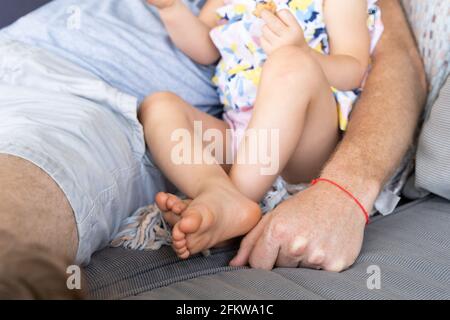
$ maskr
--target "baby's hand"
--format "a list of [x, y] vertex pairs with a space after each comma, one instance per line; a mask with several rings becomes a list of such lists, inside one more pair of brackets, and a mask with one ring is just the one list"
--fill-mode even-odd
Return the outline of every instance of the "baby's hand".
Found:
[[156, 7], [159, 9], [164, 9], [172, 6], [177, 0], [147, 0], [147, 3]]
[[269, 11], [265, 10], [261, 13], [261, 17], [266, 23], [262, 30], [261, 44], [267, 55], [269, 55], [277, 49], [286, 46], [298, 46], [304, 48], [308, 48], [308, 45], [305, 39], [303, 30], [291, 12], [285, 9], [277, 12], [276, 15]]

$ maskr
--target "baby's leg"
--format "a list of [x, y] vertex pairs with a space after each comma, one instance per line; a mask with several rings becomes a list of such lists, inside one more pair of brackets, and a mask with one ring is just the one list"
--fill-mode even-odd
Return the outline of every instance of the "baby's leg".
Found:
[[[174, 227], [173, 231], [174, 247], [178, 255], [183, 258], [211, 247], [220, 242], [243, 235], [253, 228], [259, 220], [260, 214], [258, 205], [246, 198], [235, 188], [224, 169], [218, 163], [220, 151], [226, 152], [226, 144], [223, 150], [218, 150], [213, 154], [204, 148], [202, 136], [196, 131], [194, 122], [202, 125], [203, 133], [209, 129], [216, 129], [220, 137], [225, 140], [227, 126], [224, 122], [194, 108], [172, 93], [158, 93], [146, 99], [141, 106], [139, 116], [144, 128], [145, 136], [148, 147], [156, 164], [173, 184], [193, 201], [189, 203], [184, 203], [176, 197], [166, 194], [158, 194], [157, 203], [162, 210], [177, 212], [181, 214], [181, 219]], [[180, 153], [173, 151], [181, 145], [179, 140], [172, 141], [173, 133], [179, 138], [182, 134], [188, 140], [184, 142], [185, 151], [191, 155], [182, 161], [177, 157]], [[210, 140], [204, 144], [211, 144]]]
[[[324, 164], [331, 155], [339, 140], [338, 117], [336, 104], [329, 84], [319, 64], [308, 54], [295, 47], [286, 47], [274, 52], [265, 64], [252, 119], [247, 132], [256, 131], [259, 136], [265, 130], [275, 130], [279, 132], [279, 141], [269, 141], [269, 147], [273, 143], [278, 143], [278, 155], [276, 154], [277, 148], [273, 148], [272, 163], [274, 170], [263, 173], [262, 169], [267, 168], [267, 164], [236, 163], [231, 170], [231, 176], [232, 180], [241, 192], [254, 201], [260, 201], [264, 195], [273, 183], [277, 176], [281, 174], [291, 182], [307, 182], [318, 174]], [[246, 149], [253, 144], [252, 139], [246, 136], [238, 152], [238, 158], [245, 154]]]
[[[140, 107], [139, 118], [144, 128], [145, 140], [154, 160], [158, 167], [173, 184], [182, 192], [191, 198], [195, 198], [203, 190], [205, 183], [209, 183], [212, 179], [226, 177], [225, 166], [221, 168], [222, 159], [215, 159], [215, 156], [220, 157], [220, 153], [225, 154], [227, 146], [223, 144], [222, 150], [217, 150], [216, 155], [203, 151], [203, 135], [208, 129], [215, 129], [221, 136], [225, 137], [227, 126], [225, 122], [198, 110], [170, 92], [160, 92], [147, 97]], [[201, 131], [193, 129], [196, 123], [201, 126]], [[186, 150], [181, 150], [180, 147], [186, 147]]]

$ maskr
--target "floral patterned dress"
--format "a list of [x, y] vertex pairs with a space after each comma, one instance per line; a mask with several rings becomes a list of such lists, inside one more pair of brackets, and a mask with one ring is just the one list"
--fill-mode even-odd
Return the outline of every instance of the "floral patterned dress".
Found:
[[[211, 37], [219, 50], [222, 58], [217, 67], [213, 82], [217, 86], [221, 101], [225, 107], [226, 113], [234, 114], [227, 119], [238, 119], [240, 111], [249, 111], [253, 107], [256, 97], [262, 69], [267, 56], [261, 46], [260, 41], [261, 32], [264, 21], [253, 14], [258, 3], [265, 0], [226, 0], [225, 5], [217, 10], [220, 20], [220, 25], [211, 31]], [[329, 54], [329, 41], [323, 14], [324, 0], [274, 0], [278, 10], [289, 9], [294, 15], [304, 31], [305, 38], [310, 47], [324, 54]], [[332, 88], [337, 102], [339, 113], [339, 123], [342, 130], [347, 128], [348, 119], [353, 105], [361, 92], [361, 88], [346, 92], [339, 91]], [[372, 38], [371, 50], [374, 49], [383, 31], [380, 9], [375, 5], [377, 0], [368, 0], [368, 26]]]

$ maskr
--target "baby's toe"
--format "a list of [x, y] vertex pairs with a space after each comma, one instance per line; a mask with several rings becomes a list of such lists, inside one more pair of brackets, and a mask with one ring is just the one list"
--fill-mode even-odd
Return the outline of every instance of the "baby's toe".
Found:
[[203, 219], [202, 215], [194, 210], [187, 211], [190, 209], [187, 209], [180, 222], [179, 223], [179, 230], [185, 234], [188, 234], [197, 232], [199, 230], [202, 223]]
[[181, 241], [181, 240], [185, 240], [186, 234], [180, 230], [179, 225], [180, 227], [180, 223], [177, 223], [174, 227], [172, 231], [172, 238], [174, 242]]
[[176, 196], [172, 194], [168, 194], [168, 198], [166, 202], [166, 207], [167, 205], [168, 210], [173, 210], [174, 205], [178, 204], [181, 200]]
[[164, 220], [171, 226], [173, 226], [177, 224], [180, 220], [181, 219], [180, 216], [170, 211], [169, 212], [165, 212], [163, 215]]
[[179, 256], [184, 255], [187, 251], [188, 253], [188, 250], [186, 246], [185, 246], [181, 248], [176, 250], [177, 255]]
[[167, 201], [169, 197], [169, 194], [162, 192], [160, 192], [156, 195], [155, 200], [155, 201], [158, 207], [161, 211], [168, 211], [167, 205]]
[[180, 215], [187, 207], [187, 203], [184, 201], [180, 199], [179, 202], [175, 203], [172, 208], [172, 211], [176, 214]]
[[189, 258], [190, 256], [190, 254], [188, 250], [187, 249], [184, 253], [180, 254], [178, 254], [178, 257], [181, 259], [185, 260]]
[[173, 245], [175, 249], [179, 250], [183, 248], [186, 248], [187, 249], [186, 245], [187, 243], [185, 239], [182, 240], [174, 241], [173, 240]]

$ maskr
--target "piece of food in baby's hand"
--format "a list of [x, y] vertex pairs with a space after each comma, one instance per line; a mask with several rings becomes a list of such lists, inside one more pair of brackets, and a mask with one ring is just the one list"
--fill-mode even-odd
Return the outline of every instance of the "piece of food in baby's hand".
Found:
[[277, 10], [277, 7], [274, 1], [273, 0], [269, 0], [267, 1], [259, 2], [256, 7], [256, 8], [253, 13], [256, 17], [261, 18], [261, 13], [265, 10], [267, 10], [275, 14]]

